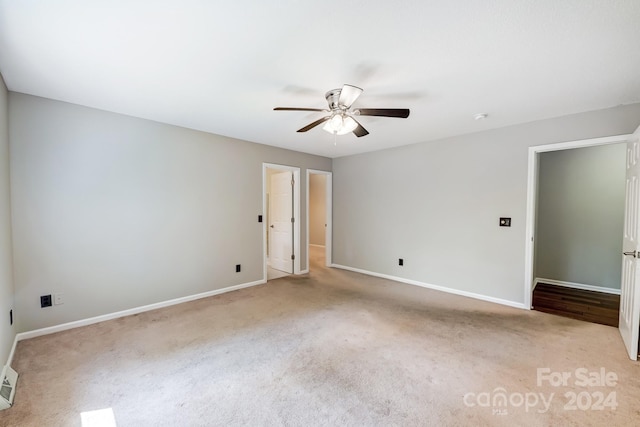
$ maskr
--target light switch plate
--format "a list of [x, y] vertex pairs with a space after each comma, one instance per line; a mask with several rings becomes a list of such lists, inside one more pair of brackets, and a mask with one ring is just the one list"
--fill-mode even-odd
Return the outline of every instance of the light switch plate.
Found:
[[509, 217], [501, 217], [499, 220], [499, 225], [502, 227], [510, 227], [511, 225], [511, 218]]

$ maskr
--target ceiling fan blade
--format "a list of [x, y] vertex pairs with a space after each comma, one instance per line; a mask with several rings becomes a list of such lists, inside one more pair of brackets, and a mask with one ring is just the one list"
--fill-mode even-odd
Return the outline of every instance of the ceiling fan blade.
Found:
[[369, 133], [358, 121], [354, 119], [358, 126], [353, 131], [354, 134], [358, 137], [362, 137], [368, 135]]
[[315, 121], [300, 129], [296, 132], [306, 132], [311, 129], [326, 121], [330, 119], [330, 116], [327, 116]]
[[275, 106], [274, 111], [311, 111], [328, 112], [328, 110], [326, 109], [306, 108], [290, 107], [276, 107]]
[[361, 116], [379, 116], [386, 117], [407, 118], [410, 113], [410, 109], [374, 109], [362, 108], [355, 111]]
[[348, 109], [357, 99], [363, 91], [363, 89], [351, 85], [345, 84], [341, 90], [338, 102], [338, 105], [344, 107]]

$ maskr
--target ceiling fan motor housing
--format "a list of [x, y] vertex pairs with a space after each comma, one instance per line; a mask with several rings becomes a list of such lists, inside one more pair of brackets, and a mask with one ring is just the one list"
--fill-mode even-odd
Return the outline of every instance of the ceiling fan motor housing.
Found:
[[328, 91], [325, 95], [325, 97], [328, 103], [330, 110], [344, 109], [344, 106], [340, 108], [339, 102], [339, 98], [341, 93], [341, 89], [335, 89]]

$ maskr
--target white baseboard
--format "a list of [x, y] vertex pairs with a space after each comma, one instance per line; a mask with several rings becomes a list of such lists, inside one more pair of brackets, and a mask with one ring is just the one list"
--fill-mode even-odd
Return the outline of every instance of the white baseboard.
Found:
[[592, 291], [618, 295], [621, 295], [621, 289], [616, 289], [585, 284], [570, 282], [556, 280], [543, 278], [536, 278], [534, 282], [534, 290], [538, 283], [544, 283], [552, 285], [566, 287], [576, 289]]
[[395, 281], [403, 283], [422, 287], [448, 293], [472, 298], [517, 308], [530, 310], [530, 307], [526, 307], [525, 304], [493, 297], [455, 289], [421, 282], [414, 280], [373, 272], [366, 270], [335, 264], [331, 264], [331, 267], [338, 268], [363, 274]]
[[15, 348], [15, 342], [27, 339], [80, 327], [144, 312], [175, 305], [200, 299], [266, 283], [265, 279], [252, 282], [236, 285], [188, 296], [165, 301], [116, 312], [89, 318], [53, 326], [20, 333], [17, 334], [10, 357], [11, 362]]

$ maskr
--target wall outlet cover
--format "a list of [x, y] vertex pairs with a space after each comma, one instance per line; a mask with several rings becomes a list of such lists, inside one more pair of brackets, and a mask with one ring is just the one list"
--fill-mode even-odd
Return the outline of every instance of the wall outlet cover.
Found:
[[58, 294], [54, 294], [54, 305], [59, 305], [64, 304], [64, 294], [60, 293], [56, 293]]

